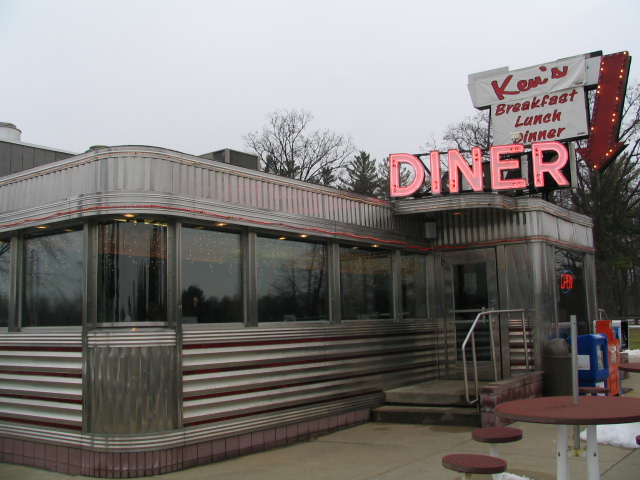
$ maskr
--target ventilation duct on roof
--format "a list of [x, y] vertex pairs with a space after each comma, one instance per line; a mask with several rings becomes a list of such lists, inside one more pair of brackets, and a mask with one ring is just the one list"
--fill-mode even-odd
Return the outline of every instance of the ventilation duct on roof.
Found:
[[3, 140], [15, 142], [21, 142], [21, 132], [14, 124], [4, 122], [0, 122], [0, 140]]

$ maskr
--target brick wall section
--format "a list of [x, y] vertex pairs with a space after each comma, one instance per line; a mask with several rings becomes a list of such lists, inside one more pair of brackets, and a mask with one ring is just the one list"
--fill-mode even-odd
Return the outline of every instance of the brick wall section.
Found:
[[250, 433], [163, 450], [138, 452], [101, 452], [0, 437], [0, 461], [9, 463], [34, 467], [71, 475], [79, 475], [103, 478], [137, 478], [163, 474], [295, 443], [368, 422], [370, 417], [370, 410], [366, 409], [316, 419]]
[[481, 387], [480, 392], [480, 401], [481, 421], [482, 427], [503, 426], [512, 423], [512, 421], [496, 417], [495, 406], [501, 403], [514, 400], [543, 396], [543, 372], [539, 371], [505, 380], [494, 382]]

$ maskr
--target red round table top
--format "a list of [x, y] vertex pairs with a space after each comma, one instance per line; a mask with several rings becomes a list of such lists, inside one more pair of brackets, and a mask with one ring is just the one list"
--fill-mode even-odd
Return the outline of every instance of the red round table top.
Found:
[[512, 420], [534, 423], [574, 425], [590, 425], [631, 423], [640, 421], [640, 399], [631, 397], [603, 396], [581, 396], [577, 405], [573, 405], [573, 396], [556, 396], [554, 397], [541, 397], [525, 399], [501, 403], [495, 407], [496, 414], [500, 417]]
[[507, 462], [500, 458], [490, 456], [473, 454], [452, 454], [442, 457], [442, 464], [445, 468], [459, 472], [466, 473], [491, 474], [506, 472], [507, 467]]
[[637, 363], [628, 363], [620, 364], [618, 368], [619, 370], [629, 372], [640, 373], [640, 362], [635, 362]]
[[510, 427], [495, 426], [493, 427], [488, 427], [476, 429], [472, 433], [472, 439], [476, 441], [487, 443], [508, 443], [517, 441], [523, 438], [523, 432], [521, 429]]

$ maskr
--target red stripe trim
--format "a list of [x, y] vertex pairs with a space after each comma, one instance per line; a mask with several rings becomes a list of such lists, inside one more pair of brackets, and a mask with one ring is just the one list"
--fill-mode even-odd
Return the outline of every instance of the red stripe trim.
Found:
[[[320, 401], [308, 402], [299, 404], [292, 406], [291, 405], [262, 410], [254, 412], [233, 415], [211, 419], [184, 423], [184, 426], [187, 427], [219, 422], [239, 418], [252, 416], [292, 409], [326, 403], [329, 401], [327, 400], [318, 400]], [[366, 392], [334, 398], [333, 400], [346, 400], [351, 398], [355, 398], [379, 392], [377, 390], [372, 390]]]
[[0, 421], [6, 421], [10, 422], [27, 424], [40, 426], [57, 428], [78, 431], [82, 431], [82, 427], [55, 423], [51, 422], [47, 422], [23, 419], [17, 419], [9, 417], [0, 416]]
[[7, 394], [0, 392], [0, 396], [4, 397], [20, 399], [36, 400], [54, 402], [62, 403], [67, 404], [73, 404], [82, 405], [83, 401], [82, 399], [71, 399], [55, 397], [47, 397], [28, 395]]
[[222, 348], [252, 346], [279, 345], [301, 343], [318, 343], [336, 341], [367, 340], [379, 338], [387, 340], [394, 337], [406, 337], [410, 336], [416, 338], [430, 336], [434, 333], [432, 332], [427, 333], [423, 332], [399, 332], [391, 334], [377, 334], [350, 336], [346, 335], [342, 336], [326, 336], [310, 338], [293, 339], [271, 340], [237, 341], [221, 343], [187, 344], [183, 344], [183, 350], [210, 348]]
[[218, 373], [223, 372], [270, 368], [288, 366], [302, 365], [320, 362], [324, 363], [329, 362], [338, 362], [346, 360], [360, 359], [389, 356], [400, 354], [406, 354], [418, 352], [436, 351], [437, 347], [433, 346], [431, 347], [422, 347], [408, 350], [402, 349], [398, 349], [390, 351], [367, 354], [333, 357], [328, 357], [324, 356], [318, 359], [313, 359], [285, 362], [265, 363], [257, 365], [253, 363], [245, 365], [221, 368], [214, 368], [195, 370], [183, 370], [183, 375], [187, 376], [208, 373]]
[[74, 374], [76, 373], [70, 373], [43, 371], [32, 371], [10, 370], [0, 370], [0, 374], [22, 375], [29, 376], [45, 376], [49, 377], [72, 378], [82, 378], [82, 373]]
[[266, 391], [275, 391], [286, 388], [309, 385], [318, 384], [329, 381], [333, 382], [336, 381], [353, 379], [376, 375], [404, 372], [426, 367], [438, 365], [437, 362], [432, 361], [413, 365], [409, 367], [371, 372], [337, 377], [332, 377], [320, 380], [313, 380], [275, 385], [223, 392], [191, 396], [185, 395], [184, 400], [199, 400], [203, 399], [214, 398]]
[[60, 212], [40, 217], [34, 217], [0, 225], [0, 227], [10, 227], [33, 222], [40, 222], [63, 216], [91, 211], [133, 209], [152, 209], [172, 211], [183, 213], [197, 214], [230, 221], [237, 220], [259, 225], [291, 229], [299, 231], [316, 232], [330, 235], [370, 241], [376, 243], [392, 244], [418, 250], [423, 252], [445, 250], [453, 250], [494, 245], [513, 242], [521, 242], [535, 240], [542, 240], [561, 245], [588, 251], [595, 252], [595, 249], [575, 245], [541, 236], [507, 240], [500, 240], [489, 242], [473, 242], [458, 246], [447, 246], [425, 247], [409, 244], [408, 242], [393, 240], [385, 240], [370, 236], [357, 235], [345, 232], [308, 227], [295, 226], [280, 222], [271, 222], [261, 221], [244, 217], [218, 214], [202, 210], [171, 206], [150, 204], [151, 205], [130, 205], [94, 206]]
[[46, 352], [75, 352], [82, 353], [82, 347], [50, 347], [28, 346], [0, 346], [0, 351], [23, 351]]

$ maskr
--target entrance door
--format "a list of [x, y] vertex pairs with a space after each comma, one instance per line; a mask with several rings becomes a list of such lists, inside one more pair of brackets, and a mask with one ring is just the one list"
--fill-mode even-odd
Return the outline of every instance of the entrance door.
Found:
[[[455, 332], [447, 337], [447, 342], [451, 347], [455, 346], [455, 358], [450, 359], [447, 378], [462, 378], [462, 352], [461, 347], [477, 315], [484, 310], [499, 310], [498, 299], [495, 249], [483, 249], [464, 252], [446, 253], [443, 272], [445, 284], [451, 285], [447, 290], [451, 298], [446, 302], [450, 307], [446, 313], [448, 332]], [[489, 318], [485, 316], [475, 328], [475, 344], [478, 369], [478, 379], [483, 380], [494, 380], [494, 368], [491, 362], [491, 344]], [[499, 316], [495, 315], [491, 318], [494, 341], [496, 361], [499, 377], [501, 377], [500, 326]], [[472, 346], [470, 340], [466, 348], [468, 379], [473, 380]]]

